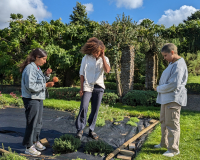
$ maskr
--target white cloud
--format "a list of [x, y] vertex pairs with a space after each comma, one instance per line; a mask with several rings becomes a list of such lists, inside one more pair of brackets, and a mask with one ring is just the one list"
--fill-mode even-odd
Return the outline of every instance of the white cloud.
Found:
[[193, 13], [197, 11], [199, 9], [197, 9], [192, 6], [183, 5], [179, 10], [176, 10], [174, 11], [170, 9], [165, 11], [165, 14], [158, 20], [158, 24], [163, 24], [167, 27], [169, 27], [173, 25], [173, 24], [178, 25], [178, 24], [183, 22], [183, 20], [187, 19], [187, 17], [191, 15]]
[[143, 0], [113, 0], [116, 2], [116, 6], [119, 8], [124, 7], [128, 9], [133, 9], [141, 7], [143, 4]]
[[93, 6], [93, 4], [91, 3], [86, 3], [88, 4], [84, 4], [82, 5], [86, 6], [86, 12], [89, 14], [93, 12], [94, 11]]
[[43, 4], [42, 0], [0, 0], [0, 29], [2, 29], [9, 26], [10, 14], [13, 13], [17, 14], [18, 13], [22, 14], [24, 18], [28, 18], [26, 17], [32, 14], [35, 16], [38, 21], [45, 19], [43, 18], [51, 17], [51, 13], [47, 11], [47, 7]]

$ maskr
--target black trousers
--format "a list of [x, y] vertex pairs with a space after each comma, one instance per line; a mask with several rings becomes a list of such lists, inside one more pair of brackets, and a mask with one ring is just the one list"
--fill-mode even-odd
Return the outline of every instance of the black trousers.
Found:
[[102, 96], [103, 98], [104, 89], [97, 85], [95, 85], [93, 91], [94, 92], [84, 92], [84, 93], [81, 100], [80, 110], [75, 123], [77, 131], [83, 130], [87, 123], [87, 115], [88, 107], [90, 99], [91, 99], [91, 113], [88, 120], [90, 130], [94, 131], [95, 126], [98, 114], [99, 108], [101, 104]]
[[24, 138], [22, 144], [27, 147], [31, 147], [35, 141], [36, 142], [39, 141], [39, 137], [42, 126], [42, 122], [43, 108], [43, 100], [39, 100], [27, 98], [22, 98], [24, 103], [25, 108], [26, 124], [26, 128]]

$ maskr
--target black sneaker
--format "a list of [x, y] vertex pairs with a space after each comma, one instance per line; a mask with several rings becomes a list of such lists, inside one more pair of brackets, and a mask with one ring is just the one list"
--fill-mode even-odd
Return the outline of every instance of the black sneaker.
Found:
[[96, 140], [99, 138], [97, 134], [91, 130], [89, 130], [89, 132], [88, 136]]

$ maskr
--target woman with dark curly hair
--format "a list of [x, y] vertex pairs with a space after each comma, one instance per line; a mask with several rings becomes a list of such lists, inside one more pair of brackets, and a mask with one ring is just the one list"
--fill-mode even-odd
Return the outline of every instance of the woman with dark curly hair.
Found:
[[88, 39], [87, 43], [81, 48], [81, 52], [86, 55], [83, 57], [80, 69], [80, 76], [81, 88], [79, 92], [81, 97], [81, 101], [80, 110], [76, 120], [77, 136], [77, 137], [81, 139], [83, 134], [83, 130], [86, 125], [87, 121], [87, 115], [88, 107], [90, 99], [91, 99], [91, 113], [88, 120], [89, 126], [89, 132], [88, 136], [89, 136], [94, 139], [98, 139], [98, 137], [94, 130], [99, 109], [104, 91], [105, 87], [104, 82], [104, 72], [109, 73], [110, 71], [110, 66], [109, 59], [106, 57], [104, 52], [105, 48], [103, 42], [94, 37]]

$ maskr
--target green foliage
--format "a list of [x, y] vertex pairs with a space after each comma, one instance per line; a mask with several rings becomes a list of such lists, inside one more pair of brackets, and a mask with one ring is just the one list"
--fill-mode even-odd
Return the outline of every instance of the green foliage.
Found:
[[132, 117], [128, 120], [134, 122], [139, 122], [140, 120], [136, 117]]
[[192, 20], [199, 20], [200, 18], [200, 11], [198, 9], [196, 12], [191, 14], [191, 16], [188, 16], [186, 21], [185, 19], [184, 22], [186, 22]]
[[116, 122], [123, 121], [124, 117], [125, 116], [116, 116], [114, 119]]
[[13, 100], [14, 103], [13, 104], [18, 107], [23, 108], [24, 106], [22, 99], [18, 97], [17, 96], [15, 93], [11, 92], [10, 95], [13, 97], [14, 101]]
[[63, 134], [60, 138], [56, 138], [54, 141], [53, 147], [52, 147], [55, 152], [58, 153], [67, 153], [77, 151], [77, 149], [81, 146], [81, 142], [80, 139], [74, 137], [73, 135], [65, 134], [64, 136]]
[[125, 104], [133, 106], [141, 105], [146, 106], [158, 106], [157, 102], [156, 104], [157, 92], [155, 91], [151, 91], [147, 90], [149, 91], [137, 90], [133, 90], [131, 91], [130, 91], [123, 97], [122, 102]]
[[78, 23], [82, 25], [84, 25], [88, 23], [89, 23], [89, 19], [88, 19], [86, 10], [86, 6], [81, 4], [80, 2], [76, 2], [76, 5], [73, 9], [73, 14], [70, 15], [71, 24], [72, 23]]
[[134, 127], [136, 127], [138, 125], [134, 122], [130, 121], [129, 120], [126, 124], [130, 125]]
[[188, 93], [193, 94], [200, 94], [200, 84], [198, 83], [188, 83], [186, 86], [186, 90], [187, 88]]
[[132, 126], [136, 126], [135, 127], [137, 126], [137, 122], [141, 121], [136, 117], [131, 117], [127, 123], [125, 124], [128, 124]]
[[85, 153], [91, 154], [95, 154], [96, 153], [100, 154], [104, 153], [106, 155], [112, 152], [113, 152], [114, 149], [109, 145], [103, 141], [101, 140], [97, 140], [99, 141], [90, 141], [85, 144], [84, 149]]
[[[81, 99], [79, 94], [79, 90], [81, 89], [77, 88], [63, 87], [62, 87], [58, 88], [49, 88], [49, 94], [50, 98], [60, 99], [71, 100], [78, 100], [80, 101]], [[117, 94], [112, 91], [113, 90], [105, 90], [106, 93], [104, 93], [102, 100], [103, 103], [110, 104], [112, 105], [115, 104], [118, 98]]]
[[189, 76], [195, 76], [200, 75], [200, 62], [199, 64], [200, 58], [200, 51], [198, 51], [197, 54], [192, 53], [194, 54], [189, 53], [185, 54], [187, 53], [183, 53], [179, 56], [183, 57], [187, 65]]
[[114, 105], [118, 99], [119, 98], [117, 94], [113, 93], [104, 93], [102, 100], [103, 103], [107, 104]]
[[0, 106], [2, 109], [4, 105], [5, 106], [9, 105], [8, 101], [7, 101], [3, 95], [3, 93], [2, 95], [0, 91]]
[[[10, 147], [8, 147], [8, 149], [9, 153], [3, 153], [2, 158], [0, 155], [0, 160], [27, 160], [27, 158], [23, 156], [18, 155], [17, 153], [13, 152], [12, 151]], [[4, 150], [4, 147], [3, 148]]]
[[117, 90], [117, 87], [116, 82], [104, 82], [106, 89], [115, 90]]
[[134, 90], [144, 90], [145, 89], [145, 85], [140, 83], [134, 83], [133, 86]]

